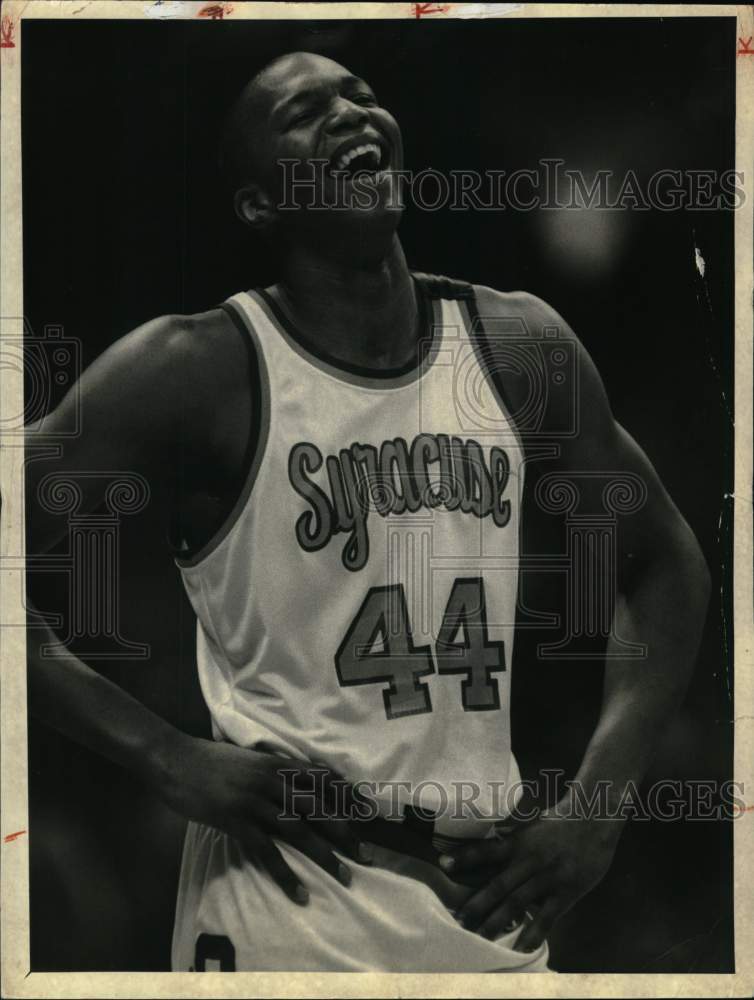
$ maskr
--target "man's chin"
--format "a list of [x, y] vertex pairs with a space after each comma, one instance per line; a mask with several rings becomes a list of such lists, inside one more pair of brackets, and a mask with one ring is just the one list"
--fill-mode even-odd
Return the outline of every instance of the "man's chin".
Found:
[[322, 188], [323, 202], [330, 208], [350, 213], [355, 212], [370, 213], [377, 210], [394, 211], [401, 208], [400, 197], [400, 178], [388, 168], [372, 172], [364, 171], [355, 174], [333, 173], [326, 178]]
[[306, 225], [309, 230], [344, 234], [358, 232], [361, 239], [368, 239], [371, 232], [376, 239], [381, 234], [395, 230], [402, 218], [402, 208], [390, 205], [387, 201], [381, 199], [373, 206], [365, 207], [331, 208], [314, 212], [308, 212]]

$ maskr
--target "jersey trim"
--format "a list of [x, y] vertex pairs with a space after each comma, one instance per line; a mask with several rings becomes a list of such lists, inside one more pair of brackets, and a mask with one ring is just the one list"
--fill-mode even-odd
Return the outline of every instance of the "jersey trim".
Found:
[[[521, 555], [524, 550], [524, 490], [527, 471], [527, 454], [522, 434], [512, 414], [513, 409], [506, 395], [501, 378], [495, 378], [494, 354], [483, 320], [478, 311], [476, 291], [471, 297], [457, 304], [470, 338], [473, 344], [482, 373], [488, 378], [493, 394], [509, 424], [521, 456], [521, 462], [518, 473], [518, 494], [519, 510], [518, 533], [518, 567], [516, 589], [516, 629], [520, 613], [527, 610], [523, 600], [522, 589], [524, 572], [521, 565]], [[515, 765], [515, 757], [511, 747], [511, 760]]]
[[411, 273], [415, 280], [420, 283], [429, 298], [453, 300], [474, 298], [474, 290], [472, 285], [465, 281], [448, 278], [447, 276], [430, 274], [411, 269]]
[[502, 379], [495, 376], [496, 367], [494, 355], [489, 338], [484, 326], [484, 322], [478, 311], [476, 293], [468, 298], [458, 301], [457, 305], [476, 353], [482, 373], [487, 377], [493, 393], [510, 426], [522, 455], [525, 459], [526, 453], [521, 432], [513, 416], [513, 410], [502, 383]]
[[432, 365], [438, 355], [441, 338], [436, 332], [443, 326], [438, 301], [429, 299], [422, 283], [414, 278], [419, 314], [419, 356], [399, 368], [389, 369], [375, 369], [349, 364], [325, 352], [302, 333], [277, 301], [264, 290], [255, 289], [248, 292], [280, 332], [288, 346], [303, 359], [324, 373], [337, 380], [358, 386], [373, 389], [385, 389], [400, 388], [410, 384], [424, 375]]
[[253, 360], [255, 356], [258, 369], [257, 388], [259, 401], [257, 406], [252, 400], [252, 424], [256, 421], [257, 426], [250, 429], [250, 438], [243, 466], [247, 469], [243, 486], [231, 510], [219, 528], [204, 545], [192, 553], [175, 556], [175, 561], [179, 568], [191, 568], [196, 566], [214, 551], [228, 535], [237, 521], [248, 500], [255, 482], [266, 448], [270, 423], [270, 399], [269, 378], [264, 354], [256, 332], [242, 310], [233, 300], [229, 299], [220, 306], [229, 317], [247, 345], [249, 356], [249, 375], [253, 377]]
[[[316, 368], [341, 381], [363, 387], [379, 389], [401, 388], [410, 384], [425, 374], [437, 358], [442, 346], [442, 325], [441, 300], [434, 298], [434, 292], [451, 291], [473, 344], [483, 371], [489, 374], [493, 392], [516, 437], [521, 453], [525, 454], [520, 434], [498, 381], [494, 376], [489, 342], [478, 310], [473, 286], [456, 281], [451, 289], [444, 286], [426, 287], [426, 276], [411, 273], [417, 292], [420, 328], [426, 332], [419, 342], [423, 349], [419, 362], [414, 362], [402, 372], [396, 369], [378, 371], [352, 366], [340, 361], [335, 365], [325, 360], [327, 356], [303, 337], [277, 303], [263, 289], [243, 293], [254, 299], [293, 350]], [[174, 555], [175, 564], [183, 570], [196, 567], [218, 548], [233, 528], [249, 499], [265, 453], [270, 423], [270, 388], [265, 356], [257, 333], [242, 307], [234, 301], [234, 297], [220, 304], [248, 345], [250, 378], [255, 357], [258, 364], [258, 386], [260, 402], [258, 413], [258, 434], [251, 428], [249, 445], [244, 463], [248, 470], [243, 486], [231, 510], [216, 532], [197, 550]]]

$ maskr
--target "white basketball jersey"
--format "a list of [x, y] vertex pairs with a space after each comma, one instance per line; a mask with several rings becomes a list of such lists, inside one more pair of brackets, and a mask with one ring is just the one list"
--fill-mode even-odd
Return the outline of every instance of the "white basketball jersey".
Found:
[[426, 350], [413, 369], [385, 378], [324, 359], [293, 329], [275, 301], [257, 292], [237, 294], [228, 301], [254, 342], [261, 374], [262, 426], [255, 457], [237, 506], [217, 536], [190, 560], [177, 560], [197, 619], [197, 655], [200, 680], [217, 739], [329, 764], [376, 802], [382, 814], [395, 816], [409, 803], [438, 813], [437, 832], [479, 837], [491, 816], [505, 816], [507, 790], [518, 775], [510, 748], [509, 699], [517, 596], [523, 453], [516, 431], [485, 369], [465, 300], [431, 299], [417, 281], [417, 294], [424, 297]]

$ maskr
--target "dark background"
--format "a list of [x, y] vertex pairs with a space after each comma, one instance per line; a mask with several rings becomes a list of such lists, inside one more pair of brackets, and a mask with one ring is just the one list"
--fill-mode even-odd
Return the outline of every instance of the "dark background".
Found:
[[[562, 157], [571, 169], [632, 168], [644, 180], [657, 168], [722, 170], [734, 166], [734, 19], [328, 22], [23, 22], [23, 144], [25, 312], [36, 336], [51, 323], [82, 342], [84, 365], [132, 327], [158, 314], [204, 310], [238, 290], [270, 279], [267, 262], [234, 218], [216, 173], [215, 154], [219, 121], [240, 87], [270, 57], [296, 48], [325, 52], [367, 78], [403, 127], [407, 167], [445, 170], [534, 168], [539, 157]], [[723, 494], [732, 489], [733, 217], [726, 212], [418, 212], [404, 217], [401, 234], [411, 266], [511, 290], [521, 287], [548, 300], [574, 326], [603, 375], [616, 416], [641, 443], [702, 544], [713, 572], [713, 597], [698, 664], [684, 708], [663, 733], [649, 779], [726, 779], [732, 772], [731, 630], [723, 612], [730, 583], [730, 511]], [[30, 722], [31, 941], [33, 970], [167, 969], [183, 824], [126, 773]], [[607, 879], [562, 920], [551, 937], [552, 965], [561, 971], [732, 971], [732, 823], [652, 823], [629, 824]], [[191, 733], [207, 734], [208, 723], [195, 676], [193, 619], [165, 543], [164, 508], [158, 498], [144, 513], [122, 523], [121, 630], [124, 637], [151, 645], [147, 661], [91, 663]], [[548, 767], [574, 772], [598, 712], [600, 667], [593, 664], [536, 662], [532, 632], [517, 638], [512, 711], [514, 746], [526, 776]], [[66, 583], [55, 574], [33, 574], [29, 587], [45, 611], [67, 608]], [[695, 244], [707, 263], [703, 281], [694, 266]]]

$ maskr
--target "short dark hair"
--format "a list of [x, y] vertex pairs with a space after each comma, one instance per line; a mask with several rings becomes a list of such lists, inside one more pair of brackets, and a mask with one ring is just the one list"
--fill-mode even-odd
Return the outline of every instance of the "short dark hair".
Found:
[[222, 126], [218, 156], [218, 163], [221, 176], [224, 185], [231, 196], [252, 179], [253, 174], [251, 150], [249, 139], [250, 128], [249, 95], [269, 64], [263, 67], [249, 80], [235, 100], [226, 115]]
[[253, 163], [254, 157], [253, 138], [254, 130], [253, 111], [251, 105], [255, 89], [259, 82], [268, 71], [278, 63], [293, 55], [292, 51], [278, 54], [265, 62], [247, 82], [235, 100], [225, 118], [222, 130], [218, 160], [221, 175], [231, 197], [242, 187], [253, 179], [254, 168]]

